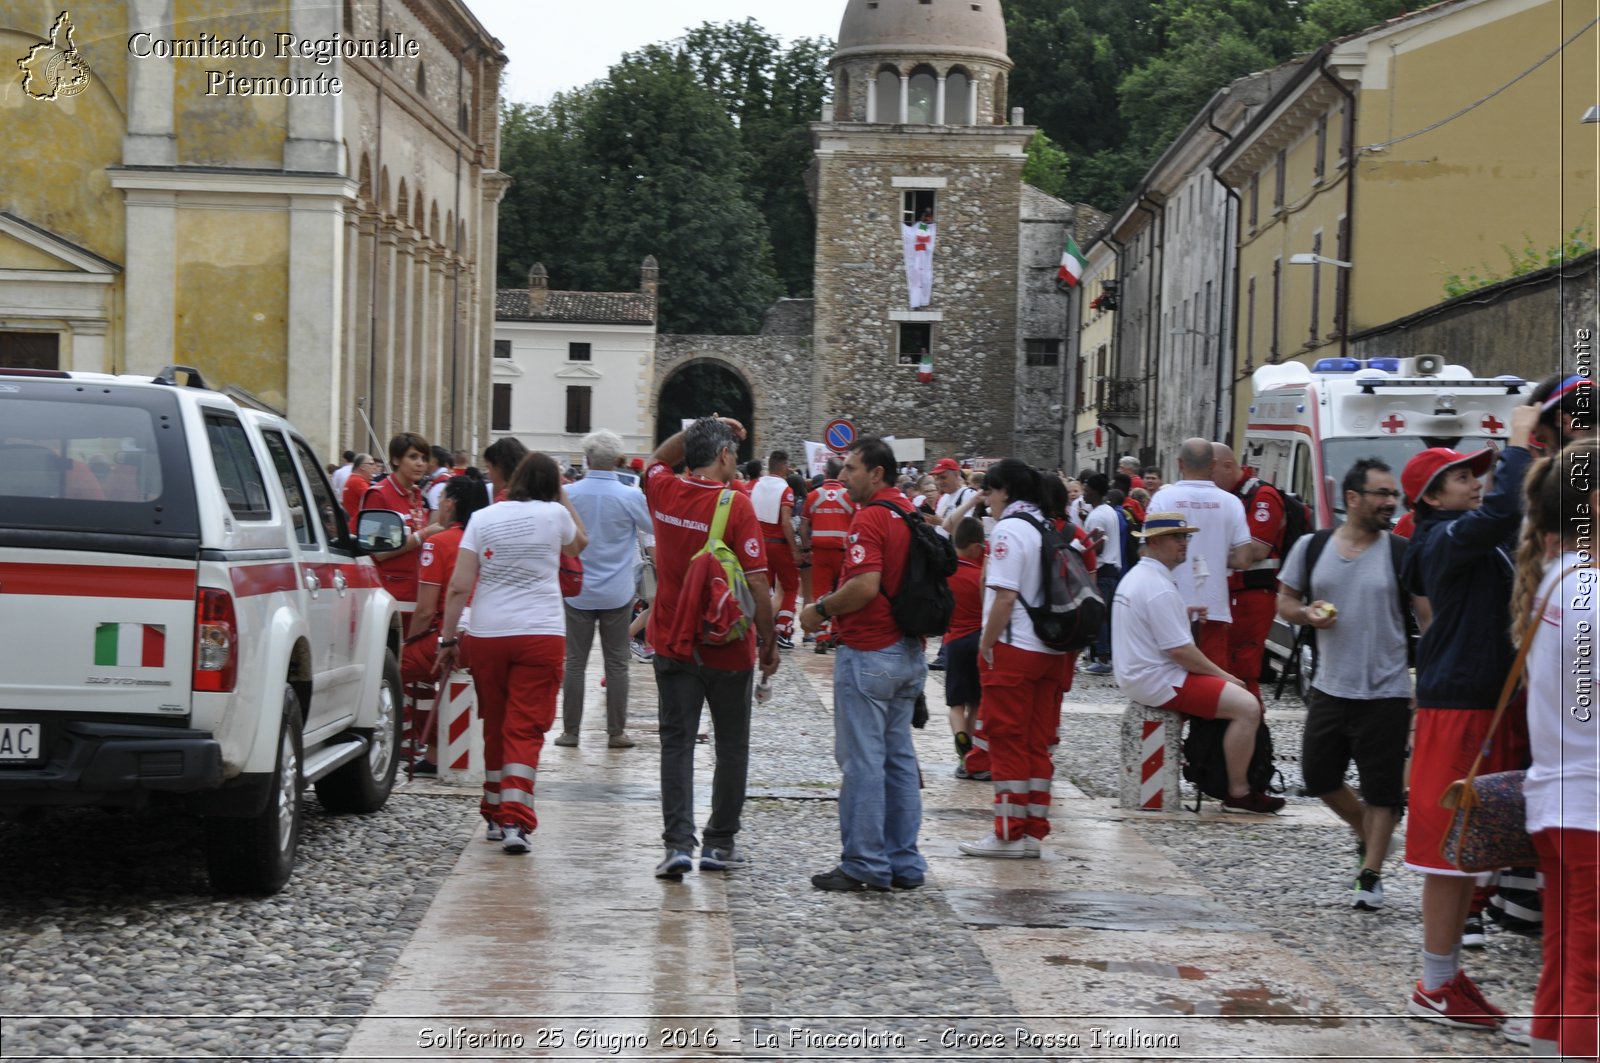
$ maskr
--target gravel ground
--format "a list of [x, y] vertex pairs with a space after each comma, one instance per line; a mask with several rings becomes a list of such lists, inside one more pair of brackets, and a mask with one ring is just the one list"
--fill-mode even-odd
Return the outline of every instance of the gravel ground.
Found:
[[198, 819], [179, 817], [139, 817], [69, 809], [45, 817], [0, 824], [0, 858], [7, 864], [0, 888], [6, 919], [0, 938], [0, 1008], [5, 1056], [307, 1056], [339, 1053], [460, 852], [476, 803], [467, 797], [417, 795], [398, 790], [383, 813], [365, 817], [325, 815], [308, 790], [296, 875], [282, 893], [267, 899], [218, 898], [208, 892]]

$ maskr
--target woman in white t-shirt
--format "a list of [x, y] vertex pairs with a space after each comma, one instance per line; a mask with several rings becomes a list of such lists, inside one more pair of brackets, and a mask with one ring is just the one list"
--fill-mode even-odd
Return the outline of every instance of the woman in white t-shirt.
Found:
[[1527, 828], [1539, 853], [1544, 879], [1543, 966], [1535, 999], [1531, 1032], [1533, 1054], [1572, 1059], [1596, 1059], [1600, 968], [1600, 724], [1594, 662], [1599, 620], [1594, 603], [1600, 571], [1594, 568], [1594, 520], [1600, 500], [1594, 464], [1595, 439], [1571, 442], [1560, 454], [1537, 463], [1526, 476], [1527, 506], [1512, 607], [1513, 638], [1520, 643], [1531, 623], [1537, 625], [1526, 664], [1527, 718], [1532, 760], [1523, 785]]
[[984, 621], [979, 643], [983, 730], [988, 742], [994, 791], [994, 824], [992, 832], [972, 842], [960, 842], [961, 851], [971, 856], [1009, 858], [1038, 857], [1040, 840], [1049, 833], [1052, 763], [1048, 746], [1055, 740], [1063, 692], [1070, 684], [1070, 655], [1043, 645], [1036, 635], [1025, 604], [1042, 605], [1042, 527], [1048, 522], [1040, 507], [1042, 496], [1041, 473], [1016, 458], [1007, 458], [988, 468], [983, 488], [989, 512], [999, 515], [991, 535], [985, 576]]
[[506, 852], [525, 853], [537, 821], [533, 806], [534, 781], [545, 735], [554, 722], [565, 657], [565, 615], [559, 583], [560, 555], [578, 555], [588, 542], [582, 523], [567, 497], [556, 461], [535, 451], [523, 457], [506, 486], [507, 498], [477, 513], [462, 535], [441, 629], [438, 668], [446, 674], [457, 661], [462, 611], [470, 595], [472, 602], [471, 632], [467, 636], [479, 714], [483, 723], [485, 780], [481, 811], [488, 823], [487, 839], [502, 841]]

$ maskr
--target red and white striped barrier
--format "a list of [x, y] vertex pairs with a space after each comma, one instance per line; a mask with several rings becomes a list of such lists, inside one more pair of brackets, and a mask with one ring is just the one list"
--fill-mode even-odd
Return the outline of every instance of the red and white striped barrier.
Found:
[[475, 691], [471, 675], [465, 671], [451, 674], [444, 682], [438, 707], [438, 733], [439, 778], [453, 782], [481, 786], [484, 774], [482, 725], [477, 713]]
[[1182, 807], [1180, 772], [1181, 760], [1182, 718], [1180, 714], [1133, 703], [1124, 710], [1121, 727], [1121, 772], [1120, 807], [1133, 809], [1176, 811]]

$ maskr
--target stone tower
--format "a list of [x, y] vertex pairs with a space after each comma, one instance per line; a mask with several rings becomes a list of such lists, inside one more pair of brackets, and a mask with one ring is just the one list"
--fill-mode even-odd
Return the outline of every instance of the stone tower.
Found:
[[[1007, 78], [1011, 68], [999, 0], [848, 0], [832, 62], [833, 106], [813, 128], [816, 235], [813, 431], [832, 417], [849, 417], [862, 433], [926, 438], [928, 460], [948, 454], [997, 456], [1012, 453], [1019, 350], [1019, 217], [1022, 167], [1032, 128], [1007, 124]], [[930, 207], [937, 227], [933, 251], [931, 295], [925, 305], [912, 306], [902, 240], [904, 224], [917, 220]], [[933, 379], [922, 384], [917, 377], [924, 346], [931, 357]]]

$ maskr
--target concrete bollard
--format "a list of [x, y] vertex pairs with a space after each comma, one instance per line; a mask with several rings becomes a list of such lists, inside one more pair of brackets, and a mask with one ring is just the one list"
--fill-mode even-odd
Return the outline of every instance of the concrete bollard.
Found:
[[450, 782], [477, 786], [483, 783], [484, 773], [482, 724], [476, 711], [475, 689], [470, 672], [457, 672], [451, 674], [443, 684], [438, 707], [437, 731], [439, 747], [439, 778]]
[[1181, 778], [1181, 745], [1183, 722], [1181, 714], [1150, 707], [1139, 703], [1130, 703], [1123, 712], [1121, 726], [1121, 773], [1120, 808], [1175, 811], [1182, 807]]

